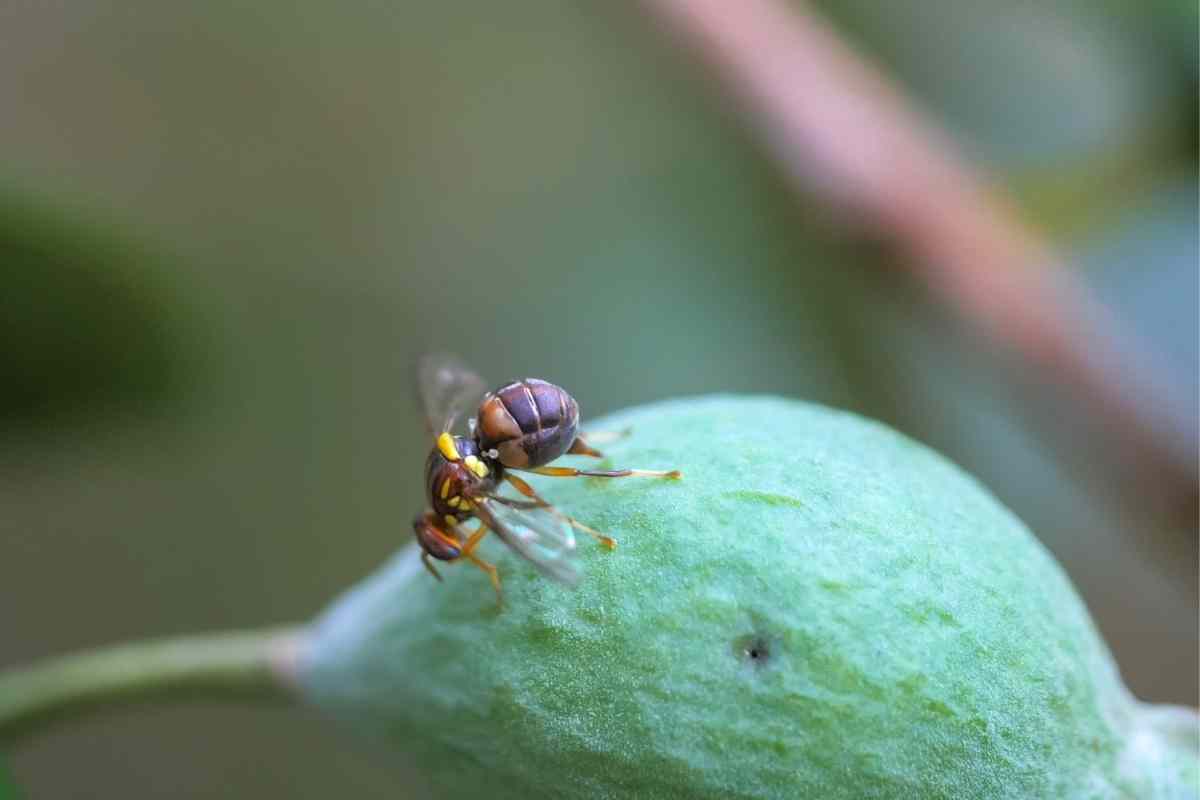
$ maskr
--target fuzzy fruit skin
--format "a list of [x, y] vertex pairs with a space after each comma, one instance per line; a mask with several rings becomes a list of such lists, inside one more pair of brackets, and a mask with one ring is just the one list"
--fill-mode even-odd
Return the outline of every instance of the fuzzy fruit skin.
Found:
[[580, 537], [586, 579], [575, 592], [548, 582], [494, 541], [483, 552], [502, 569], [507, 607], [498, 612], [486, 576], [467, 565], [448, 567], [444, 585], [431, 580], [409, 549], [335, 603], [318, 624], [298, 680], [315, 704], [382, 739], [417, 766], [440, 797], [587, 798], [1131, 798], [1196, 796], [1195, 716], [1186, 710], [1145, 708], [1129, 696], [1090, 618], [1061, 569], [1024, 526], [971, 478], [937, 454], [878, 424], [817, 406], [774, 398], [717, 396], [664, 402], [593, 422], [591, 429], [634, 428], [634, 435], [607, 448], [611, 465], [683, 469], [683, 481], [543, 479], [536, 482], [561, 508], [620, 539], [612, 553]]

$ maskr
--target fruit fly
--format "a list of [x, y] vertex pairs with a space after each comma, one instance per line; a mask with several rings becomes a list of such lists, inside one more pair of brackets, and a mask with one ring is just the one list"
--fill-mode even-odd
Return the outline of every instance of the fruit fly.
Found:
[[[611, 549], [616, 541], [552, 507], [516, 471], [556, 477], [624, 478], [629, 477], [680, 478], [680, 471], [618, 470], [585, 470], [549, 465], [564, 454], [601, 457], [591, 444], [623, 434], [591, 434], [587, 438], [579, 432], [579, 409], [573, 397], [559, 386], [535, 378], [514, 381], [485, 394], [483, 380], [454, 356], [439, 355], [423, 358], [418, 369], [418, 385], [429, 434], [435, 441], [424, 466], [428, 507], [412, 524], [426, 569], [438, 580], [442, 579], [432, 560], [451, 562], [465, 559], [489, 575], [499, 600], [502, 586], [495, 566], [476, 555], [480, 542], [490, 531], [546, 576], [570, 586], [578, 582], [574, 530], [584, 531]], [[474, 407], [466, 436], [452, 432], [462, 415]], [[507, 483], [520, 497], [503, 496], [498, 490]], [[465, 527], [472, 519], [478, 524], [472, 531]]]

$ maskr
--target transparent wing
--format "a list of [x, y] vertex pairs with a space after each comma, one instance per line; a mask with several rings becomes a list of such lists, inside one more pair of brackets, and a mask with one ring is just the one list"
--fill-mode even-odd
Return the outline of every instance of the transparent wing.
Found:
[[475, 498], [476, 512], [479, 518], [493, 530], [502, 541], [537, 568], [543, 575], [569, 586], [575, 586], [581, 578], [575, 562], [576, 543], [573, 531], [564, 519], [542, 506], [493, 496]]
[[481, 399], [487, 387], [484, 381], [458, 358], [450, 354], [441, 353], [424, 356], [418, 364], [417, 384], [428, 431], [432, 437], [451, 429], [459, 417], [465, 412], [473, 411]]

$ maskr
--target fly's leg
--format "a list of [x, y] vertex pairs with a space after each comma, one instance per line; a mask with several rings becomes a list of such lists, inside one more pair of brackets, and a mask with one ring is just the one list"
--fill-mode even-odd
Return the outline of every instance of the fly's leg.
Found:
[[503, 596], [497, 568], [492, 564], [478, 557], [474, 553], [481, 541], [491, 528], [481, 521], [479, 527], [467, 537], [460, 551], [460, 558], [465, 558], [488, 575], [497, 596], [498, 605], [503, 605]]
[[591, 446], [595, 444], [605, 444], [628, 436], [632, 433], [630, 427], [620, 431], [596, 431], [578, 435], [567, 452], [568, 454], [589, 456], [598, 458], [603, 457], [602, 453]]
[[462, 549], [462, 555], [470, 555], [476, 548], [481, 540], [490, 530], [485, 523], [481, 522], [479, 526], [468, 538]]
[[479, 558], [472, 553], [464, 551], [463, 556], [480, 569], [487, 573], [497, 596], [497, 604], [503, 606], [503, 596], [500, 579], [497, 568], [492, 564]]
[[423, 551], [421, 555], [421, 560], [424, 566], [429, 573], [440, 582], [444, 580], [443, 578], [434, 566], [428, 552]]
[[523, 495], [536, 501], [538, 505], [545, 507], [548, 511], [574, 527], [587, 533], [595, 538], [604, 546], [611, 550], [616, 548], [616, 540], [563, 513], [539, 496], [529, 484], [517, 476], [508, 473], [505, 478], [515, 489]]
[[682, 473], [678, 470], [658, 471], [632, 469], [610, 470], [603, 471], [597, 470], [582, 470], [565, 467], [540, 467], [520, 470], [553, 477], [590, 477], [611, 478], [634, 477], [653, 477], [671, 479], [678, 479], [682, 477]]
[[591, 447], [587, 441], [581, 436], [577, 436], [571, 446], [567, 451], [567, 454], [587, 456], [597, 458], [602, 458], [603, 454], [599, 451]]

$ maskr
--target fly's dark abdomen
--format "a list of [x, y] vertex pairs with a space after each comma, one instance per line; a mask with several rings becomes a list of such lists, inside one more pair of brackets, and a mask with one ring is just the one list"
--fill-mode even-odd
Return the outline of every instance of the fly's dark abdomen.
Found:
[[574, 399], [559, 386], [537, 379], [527, 379], [504, 386], [486, 396], [479, 410], [476, 433], [483, 451], [496, 450], [499, 455], [498, 459], [505, 467], [532, 468], [546, 465], [563, 455], [575, 441], [578, 427], [578, 408]]

